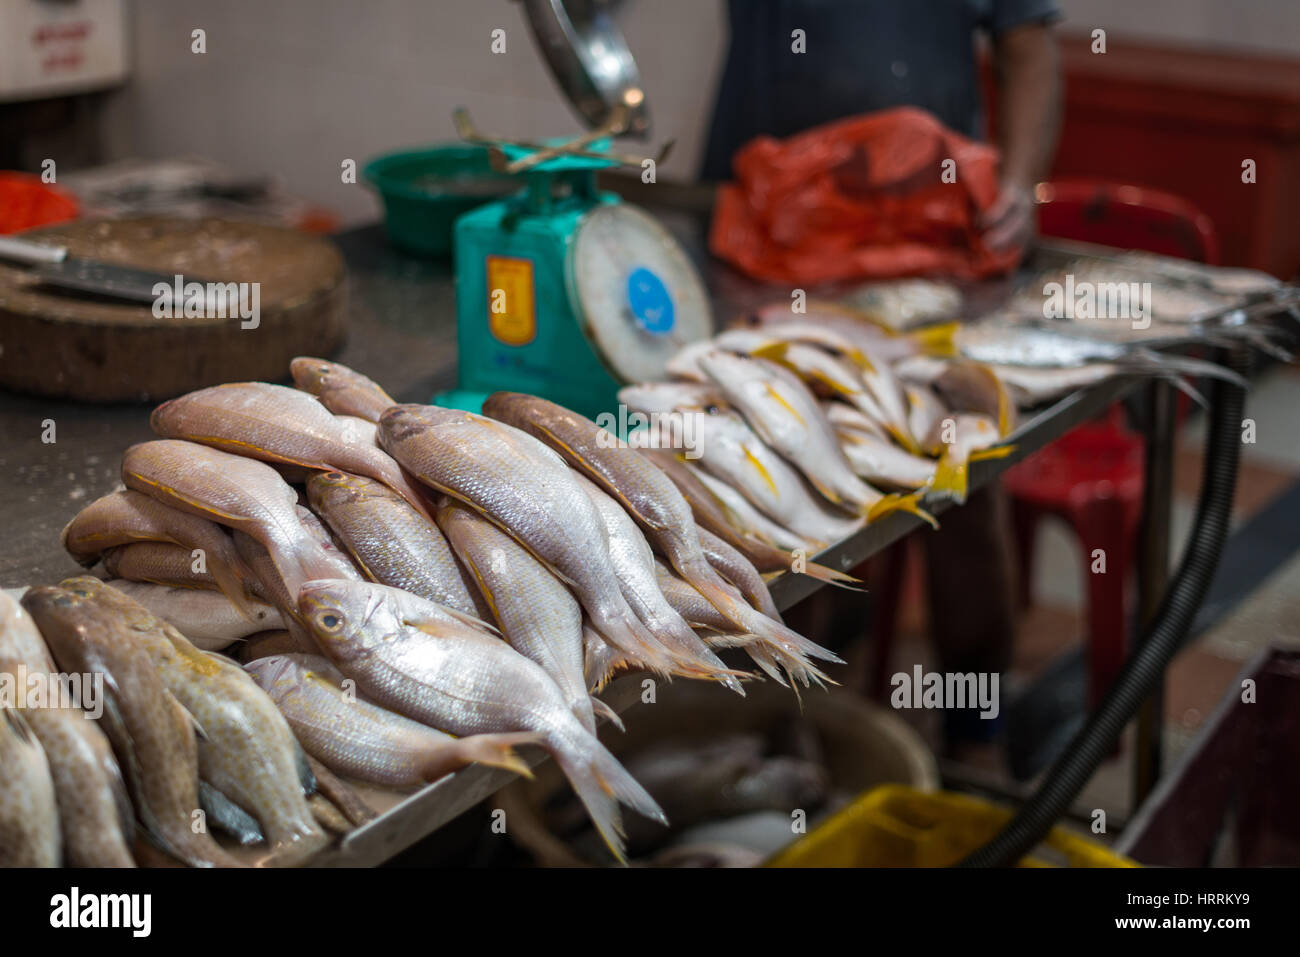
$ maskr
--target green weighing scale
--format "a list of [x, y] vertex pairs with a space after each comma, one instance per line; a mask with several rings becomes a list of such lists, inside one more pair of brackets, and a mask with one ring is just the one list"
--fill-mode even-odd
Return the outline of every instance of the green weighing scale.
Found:
[[454, 226], [458, 337], [458, 388], [433, 396], [434, 404], [479, 411], [486, 396], [501, 389], [536, 394], [591, 417], [616, 409], [616, 391], [625, 383], [664, 379], [664, 363], [683, 346], [713, 334], [707, 291], [689, 258], [665, 228], [645, 212], [596, 187], [598, 170], [629, 164], [641, 169], [642, 159], [611, 152], [609, 136], [625, 132], [644, 133], [649, 126], [635, 65], [602, 4], [564, 4], [557, 0], [526, 0], [524, 7], [541, 48], [562, 87], [595, 129], [576, 140], [529, 143], [492, 140], [477, 134], [464, 111], [457, 111], [457, 125], [464, 139], [490, 145], [495, 169], [522, 177], [519, 192], [461, 215]]

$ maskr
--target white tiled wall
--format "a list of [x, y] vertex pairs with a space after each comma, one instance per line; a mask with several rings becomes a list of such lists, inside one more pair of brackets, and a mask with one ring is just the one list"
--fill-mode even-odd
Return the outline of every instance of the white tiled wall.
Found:
[[[450, 118], [454, 106], [466, 105], [484, 131], [530, 137], [575, 133], [581, 130], [534, 48], [521, 11], [511, 0], [229, 0], [217, 4], [189, 0], [136, 0], [133, 82], [114, 111], [113, 151], [151, 156], [186, 152], [207, 155], [244, 172], [281, 174], [295, 192], [339, 209], [350, 220], [369, 219], [377, 207], [365, 187], [340, 183], [340, 162], [347, 157], [361, 162], [386, 150], [456, 138]], [[679, 146], [660, 172], [665, 177], [690, 178], [697, 165], [725, 34], [725, 14], [718, 0], [644, 0], [628, 3], [619, 15], [639, 66], [655, 123], [653, 141], [676, 136]], [[206, 30], [207, 54], [191, 54], [191, 30]], [[490, 53], [492, 30], [506, 30], [506, 53]]]
[[[349, 221], [369, 219], [377, 208], [365, 187], [340, 184], [340, 162], [347, 157], [360, 161], [386, 150], [453, 138], [450, 115], [455, 105], [468, 105], [483, 129], [524, 136], [559, 135], [579, 129], [532, 46], [521, 12], [511, 0], [222, 0], [135, 0], [133, 36], [134, 79], [109, 112], [108, 142], [114, 155], [204, 154], [249, 174], [280, 174], [296, 192], [340, 210]], [[727, 31], [723, 0], [625, 0], [620, 18], [642, 72], [656, 124], [655, 138], [676, 136], [679, 146], [661, 172], [664, 177], [690, 178], [698, 165]], [[1300, 0], [1061, 0], [1070, 27], [1103, 26], [1114, 33], [1300, 53]], [[195, 27], [207, 30], [207, 54], [190, 53], [190, 35]], [[507, 53], [489, 53], [492, 29], [507, 30]]]

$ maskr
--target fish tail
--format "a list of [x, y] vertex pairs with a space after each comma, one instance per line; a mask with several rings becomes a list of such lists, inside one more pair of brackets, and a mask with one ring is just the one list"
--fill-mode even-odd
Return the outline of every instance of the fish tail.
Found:
[[[618, 802], [611, 788], [594, 768], [594, 760], [581, 753], [574, 753], [578, 749], [552, 746], [550, 749], [563, 773], [586, 810], [602, 840], [619, 863], [626, 864], [624, 833]], [[592, 736], [588, 735], [586, 748], [603, 750], [603, 746]]]
[[741, 629], [746, 627], [744, 613], [737, 608], [738, 604], [749, 607], [745, 602], [738, 600], [728, 584], [707, 561], [702, 558], [699, 562], [683, 562], [675, 568], [715, 609]]
[[955, 321], [930, 325], [908, 333], [907, 337], [917, 344], [923, 352], [936, 357], [948, 357], [956, 354], [954, 337], [961, 324]]
[[[1015, 451], [1016, 446], [1012, 444], [993, 447], [974, 451], [963, 461], [952, 454], [951, 447], [945, 448], [937, 464], [933, 478], [924, 491], [928, 491], [948, 496], [960, 504], [965, 502], [968, 494], [969, 465], [975, 462], [1006, 457]], [[933, 523], [933, 518], [927, 518]], [[921, 495], [917, 491], [914, 495]]]
[[865, 588], [855, 587], [863, 584], [861, 580], [853, 576], [815, 562], [805, 562], [800, 573], [807, 575], [825, 583], [845, 588], [849, 590], [864, 591]]
[[787, 626], [760, 615], [756, 615], [752, 630], [778, 649], [789, 655], [809, 656], [836, 664], [845, 664], [844, 660], [837, 654], [796, 632]]
[[904, 424], [892, 423], [885, 423], [884, 428], [893, 439], [908, 452], [913, 455], [918, 456], [923, 454], [919, 442], [908, 427]]
[[665, 629], [668, 637], [672, 639], [668, 649], [680, 665], [677, 673], [685, 677], [718, 681], [731, 690], [745, 697], [744, 690], [738, 679], [751, 676], [748, 672], [738, 671], [729, 668], [694, 632], [684, 620], [679, 619], [676, 627]]
[[701, 635], [708, 647], [725, 649], [730, 648], [743, 648], [748, 649], [755, 646], [761, 646], [764, 640], [759, 636], [749, 632], [721, 632], [711, 631]]
[[[640, 665], [667, 678], [675, 669], [673, 656], [635, 616], [630, 607], [624, 603], [623, 607], [600, 617], [592, 616], [593, 624], [603, 639], [623, 653], [627, 664]], [[606, 670], [612, 673], [612, 666]]]
[[255, 582], [255, 577], [231, 547], [231, 556], [217, 558], [209, 565], [209, 571], [219, 590], [236, 608], [245, 620], [254, 621], [256, 617], [249, 602], [246, 585]]
[[625, 727], [619, 715], [605, 702], [593, 695], [589, 698], [591, 711], [597, 716], [609, 722], [621, 732], [625, 731]]
[[1159, 375], [1172, 373], [1185, 376], [1214, 378], [1228, 382], [1247, 391], [1250, 387], [1248, 380], [1235, 371], [1213, 362], [1190, 357], [1156, 352], [1149, 350], [1138, 350], [1130, 357], [1120, 362], [1125, 371]]
[[[473, 735], [457, 739], [456, 743], [457, 757], [464, 764], [477, 763], [510, 771], [528, 779], [534, 778], [531, 768], [514, 750], [517, 746], [542, 743], [542, 735], [530, 732]], [[421, 776], [427, 781], [434, 781], [450, 772], [443, 757], [432, 757], [421, 769]]]
[[[920, 518], [936, 529], [939, 523], [932, 515], [921, 507], [920, 503], [924, 490], [919, 490], [907, 494], [893, 493], [884, 496], [867, 510], [866, 517], [869, 523], [885, 515], [898, 511], [908, 512]], [[960, 473], [961, 492], [962, 498], [958, 500], [964, 502], [966, 477], [966, 465], [962, 462]], [[936, 469], [935, 482], [938, 481], [944, 467], [942, 458]], [[931, 488], [938, 487], [932, 484]]]

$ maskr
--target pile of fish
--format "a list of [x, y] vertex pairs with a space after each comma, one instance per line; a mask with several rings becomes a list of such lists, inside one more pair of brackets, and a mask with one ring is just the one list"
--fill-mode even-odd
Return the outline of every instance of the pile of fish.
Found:
[[[301, 357], [291, 365], [296, 388], [251, 381], [203, 389], [166, 402], [150, 416], [157, 439], [127, 449], [120, 468], [124, 487], [84, 507], [62, 533], [65, 549], [87, 568], [101, 562], [107, 581], [87, 576], [29, 590], [0, 623], [0, 670], [103, 675], [105, 700], [97, 721], [55, 711], [4, 709], [0, 747], [22, 773], [0, 782], [0, 835], [23, 835], [0, 850], [0, 863], [130, 864], [139, 857], [133, 836], [192, 866], [235, 864], [205, 825], [247, 844], [266, 843], [265, 864], [298, 864], [368, 815], [347, 780], [401, 790], [419, 786], [475, 762], [530, 774], [517, 748], [534, 744], [556, 759], [610, 851], [623, 855], [621, 803], [651, 821], [667, 822], [658, 805], [596, 738], [597, 723], [620, 720], [594, 693], [625, 669], [715, 681], [743, 695], [748, 672], [725, 665], [717, 650], [739, 648], [773, 681], [809, 685], [830, 680], [815, 662], [840, 659], [784, 625], [743, 535], [714, 535], [656, 461], [571, 411], [532, 396], [501, 392], [489, 398], [482, 415], [432, 406], [396, 404], [376, 383], [336, 363]], [[758, 549], [766, 570], [785, 552]], [[810, 574], [847, 578], [812, 564]]]
[[1035, 322], [1009, 313], [968, 324], [940, 323], [902, 331], [862, 308], [812, 301], [797, 315], [786, 302], [758, 309], [712, 339], [686, 346], [666, 365], [672, 380], [626, 386], [620, 400], [648, 425], [632, 436], [672, 478], [692, 505], [700, 524], [738, 549], [763, 572], [791, 566], [792, 556], [816, 552], [858, 530], [865, 522], [900, 509], [934, 522], [922, 506], [940, 497], [965, 501], [970, 462], [1008, 455], [1019, 411], [1122, 374], [1164, 377], [1200, 398], [1183, 377], [1212, 377], [1247, 385], [1238, 374], [1215, 363], [1149, 348], [1243, 342], [1278, 352], [1271, 329], [1242, 322], [1185, 324], [1178, 336], [1164, 329], [1156, 341], [1133, 343], [1098, 337], [1087, 324]]

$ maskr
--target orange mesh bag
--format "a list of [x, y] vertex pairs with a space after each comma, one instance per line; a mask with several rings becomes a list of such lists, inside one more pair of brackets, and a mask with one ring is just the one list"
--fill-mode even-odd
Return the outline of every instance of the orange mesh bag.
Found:
[[[710, 251], [752, 276], [761, 279], [805, 283], [929, 274], [976, 278], [1008, 271], [1021, 259], [1019, 249], [995, 253], [983, 244], [977, 225], [979, 215], [993, 204], [998, 194], [998, 150], [950, 131], [926, 111], [905, 107], [855, 117], [817, 127], [782, 141], [767, 137], [753, 139], [736, 154], [733, 165], [738, 181], [719, 188], [710, 235]], [[942, 182], [945, 158], [955, 162], [955, 182]]]

